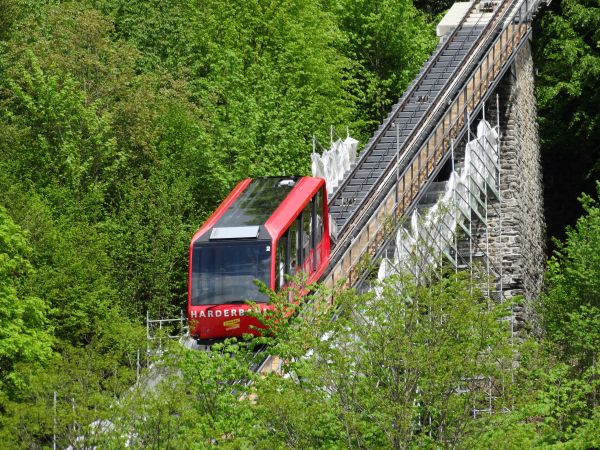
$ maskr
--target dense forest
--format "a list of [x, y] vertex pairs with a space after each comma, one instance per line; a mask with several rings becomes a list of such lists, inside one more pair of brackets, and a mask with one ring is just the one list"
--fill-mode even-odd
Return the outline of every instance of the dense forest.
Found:
[[[542, 446], [587, 448], [600, 447], [600, 371], [598, 364], [600, 341], [600, 108], [600, 8], [597, 0], [557, 0], [537, 19], [534, 35], [538, 105], [549, 237], [558, 236], [549, 257], [545, 292], [536, 303], [538, 323], [530, 338], [514, 342], [505, 327], [506, 307], [486, 300], [469, 279], [456, 275], [422, 287], [405, 275], [389, 281], [380, 296], [333, 292], [342, 312], [334, 322], [317, 297], [301, 320], [269, 319], [278, 333], [255, 341], [227, 342], [203, 353], [174, 346], [153, 373], [161, 374], [154, 389], [134, 388], [147, 375], [145, 317], [176, 317], [186, 301], [187, 247], [194, 232], [239, 178], [309, 172], [312, 135], [326, 143], [331, 125], [342, 134], [349, 129], [363, 144], [436, 46], [435, 25], [451, 1], [439, 0], [292, 0], [270, 1], [100, 0], [69, 1], [0, 0], [0, 439], [3, 448], [88, 448], [203, 448], [217, 446], [232, 448], [404, 448], [409, 447], [516, 448]], [[264, 344], [284, 361], [284, 376], [258, 377], [250, 371], [255, 346]], [[274, 295], [279, 314], [291, 305]], [[500, 414], [472, 414], [488, 406]]]

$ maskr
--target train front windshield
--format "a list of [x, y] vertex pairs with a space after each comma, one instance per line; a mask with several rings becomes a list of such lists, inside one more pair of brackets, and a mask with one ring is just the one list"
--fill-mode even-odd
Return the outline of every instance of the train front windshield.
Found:
[[270, 283], [270, 241], [259, 241], [253, 242], [243, 241], [241, 242], [203, 242], [194, 244], [192, 262], [192, 305], [213, 305], [250, 300], [256, 302], [265, 302], [269, 299], [266, 294], [261, 293], [254, 280], [259, 280], [269, 287]]

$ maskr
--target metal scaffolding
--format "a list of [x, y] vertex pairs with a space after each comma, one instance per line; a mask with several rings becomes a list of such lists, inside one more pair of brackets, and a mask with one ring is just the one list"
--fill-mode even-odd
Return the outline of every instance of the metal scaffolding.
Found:
[[163, 352], [163, 342], [170, 340], [179, 340], [183, 336], [188, 335], [188, 326], [187, 319], [182, 309], [178, 318], [164, 319], [151, 319], [148, 310], [146, 316], [146, 338], [147, 346], [146, 353], [147, 357], [158, 355], [159, 357]]
[[[490, 236], [488, 224], [490, 217], [501, 219], [499, 182], [500, 178], [499, 152], [500, 148], [499, 124], [492, 126], [486, 121], [484, 111], [483, 117], [478, 123], [473, 137], [471, 130], [472, 126], [470, 116], [468, 122], [467, 142], [461, 152], [456, 152], [452, 141], [452, 153], [450, 161], [451, 171], [448, 180], [432, 183], [411, 215], [397, 231], [391, 246], [386, 249], [386, 257], [382, 258], [378, 276], [380, 280], [400, 270], [410, 271], [417, 277], [433, 266], [442, 268], [450, 265], [456, 270], [469, 270], [472, 276], [475, 271], [484, 271], [485, 276], [495, 284], [501, 281], [502, 267], [490, 257]], [[483, 290], [489, 295], [502, 289], [491, 289], [490, 282]]]
[[[502, 234], [500, 139], [500, 120], [499, 99], [496, 95], [494, 127], [487, 122], [485, 104], [482, 109], [481, 116], [475, 126], [469, 115], [467, 122], [466, 143], [459, 145], [451, 141], [451, 156], [448, 162], [450, 175], [447, 180], [432, 182], [413, 212], [397, 229], [395, 239], [391, 239], [381, 258], [376, 279], [380, 281], [394, 274], [410, 272], [418, 282], [429, 282], [432, 274], [442, 277], [445, 269], [469, 271], [471, 279], [488, 297], [500, 302], [504, 301], [502, 263], [503, 259], [501, 238]], [[479, 387], [486, 392], [486, 401], [471, 408], [474, 416], [493, 413], [494, 399], [501, 397], [502, 387], [488, 377], [476, 377], [465, 380], [466, 384]], [[514, 340], [513, 316], [510, 320], [511, 344]], [[372, 288], [366, 278], [364, 284], [358, 288], [364, 290]], [[381, 288], [375, 283], [375, 290], [379, 295]], [[496, 243], [491, 245], [492, 229]]]

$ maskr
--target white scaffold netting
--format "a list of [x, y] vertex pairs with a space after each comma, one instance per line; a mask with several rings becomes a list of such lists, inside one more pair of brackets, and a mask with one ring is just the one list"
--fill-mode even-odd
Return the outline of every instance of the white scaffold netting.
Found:
[[[452, 173], [443, 192], [435, 204], [422, 215], [415, 210], [410, 218], [410, 222], [398, 230], [395, 241], [395, 250], [393, 258], [383, 258], [378, 273], [378, 280], [381, 281], [400, 270], [415, 272], [415, 258], [419, 261], [418, 266], [434, 266], [442, 255], [446, 255], [450, 261], [454, 259], [451, 251], [454, 247], [455, 234], [458, 226], [464, 226], [471, 214], [471, 210], [481, 209], [481, 198], [489, 192], [497, 193], [499, 178], [499, 151], [497, 131], [487, 121], [481, 121], [477, 127], [477, 137], [466, 144], [464, 167]], [[376, 293], [380, 295], [381, 288], [376, 288]]]
[[311, 157], [312, 161], [312, 176], [319, 177], [326, 179], [326, 186], [328, 194], [332, 193], [356, 159], [356, 154], [358, 146], [358, 141], [350, 136], [343, 140], [339, 139], [332, 143], [330, 149], [323, 152], [323, 154], [313, 153]]

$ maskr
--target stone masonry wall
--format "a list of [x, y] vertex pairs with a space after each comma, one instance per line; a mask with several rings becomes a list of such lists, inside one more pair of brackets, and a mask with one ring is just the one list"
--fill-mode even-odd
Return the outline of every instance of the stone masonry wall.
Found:
[[[514, 331], [520, 333], [532, 325], [531, 301], [539, 295], [542, 288], [545, 263], [545, 221], [543, 211], [542, 181], [534, 83], [533, 64], [530, 45], [526, 43], [520, 50], [511, 69], [506, 74], [499, 87], [501, 145], [500, 156], [501, 169], [500, 178], [501, 203], [494, 205], [500, 213], [488, 216], [488, 225], [491, 259], [496, 266], [502, 265], [502, 289], [506, 298], [522, 295], [525, 301], [514, 307], [513, 316]], [[495, 97], [494, 106], [487, 109], [495, 111]]]

